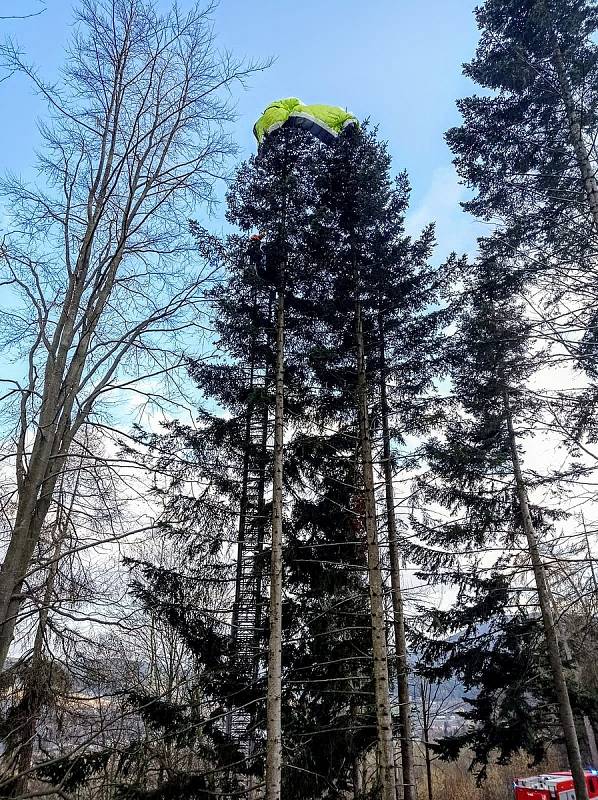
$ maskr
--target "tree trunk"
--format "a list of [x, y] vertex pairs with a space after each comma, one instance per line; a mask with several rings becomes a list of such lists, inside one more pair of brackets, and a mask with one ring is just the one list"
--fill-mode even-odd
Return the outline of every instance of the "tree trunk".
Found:
[[426, 772], [427, 792], [428, 800], [433, 800], [433, 791], [430, 744], [430, 720], [429, 715], [430, 709], [429, 705], [430, 695], [426, 696], [423, 678], [420, 683], [420, 694], [422, 714], [422, 728], [424, 749]]
[[[264, 361], [263, 394], [263, 405], [261, 419], [261, 436], [259, 446], [259, 473], [257, 514], [258, 522], [256, 570], [255, 601], [254, 632], [254, 645], [256, 656], [254, 663], [254, 682], [258, 679], [261, 662], [261, 651], [263, 632], [264, 603], [262, 597], [263, 577], [263, 564], [260, 557], [263, 552], [267, 524], [265, 491], [266, 493], [266, 471], [268, 463], [268, 440], [270, 420], [269, 393], [271, 378], [268, 367]], [[266, 339], [266, 345], [271, 344], [271, 336], [274, 307], [274, 292], [271, 290], [268, 302], [268, 309]]]
[[353, 800], [361, 800], [363, 787], [363, 779], [361, 758], [356, 754], [353, 759], [352, 770], [353, 796]]
[[[82, 302], [83, 286], [87, 270], [82, 268], [71, 281], [45, 365], [39, 420], [29, 459], [25, 469], [24, 442], [26, 425], [22, 427], [17, 456], [17, 476], [18, 500], [14, 524], [10, 540], [0, 572], [0, 671], [2, 671], [13, 637], [22, 601], [21, 588], [51, 505], [54, 490], [67, 458], [74, 436], [89, 414], [89, 398], [76, 411], [74, 422], [71, 417], [89, 351], [91, 339], [110, 294], [118, 267], [123, 259], [120, 246], [110, 263], [105, 282], [98, 291], [94, 306], [87, 306], [82, 323], [82, 333], [75, 345], [75, 329], [76, 315]], [[88, 246], [84, 242], [77, 263], [88, 264]], [[69, 353], [74, 345], [75, 351], [69, 363]]]
[[[552, 58], [552, 62], [556, 72], [569, 129], [569, 136], [583, 183], [585, 193], [589, 208], [596, 229], [598, 232], [598, 182], [583, 135], [580, 113], [576, 108], [570, 83], [565, 67], [560, 46], [554, 36], [554, 46]], [[598, 765], [598, 749], [593, 728], [589, 719], [584, 714], [583, 721], [593, 766]]]
[[535, 580], [552, 675], [556, 692], [560, 719], [570, 767], [574, 783], [577, 800], [588, 800], [587, 788], [576, 729], [563, 667], [557, 630], [551, 605], [550, 596], [535, 529], [530, 513], [527, 491], [522, 475], [508, 392], [505, 388], [503, 396], [513, 468], [519, 505]]
[[365, 522], [367, 541], [367, 552], [374, 666], [373, 670], [382, 792], [382, 800], [396, 800], [396, 787], [391, 713], [390, 708], [388, 668], [383, 590], [377, 527], [371, 439], [370, 434], [361, 305], [358, 299], [355, 314], [357, 361], [357, 393], [359, 432], [363, 486], [365, 503]]
[[562, 99], [567, 119], [570, 140], [581, 176], [586, 197], [596, 230], [598, 231], [598, 182], [583, 135], [580, 112], [576, 109], [570, 82], [564, 63], [560, 46], [554, 36], [554, 47], [552, 57], [552, 62], [556, 72]]
[[28, 676], [24, 691], [23, 703], [28, 693], [32, 699], [22, 704], [27, 708], [28, 716], [19, 732], [20, 742], [18, 756], [16, 761], [17, 773], [8, 793], [8, 797], [20, 797], [27, 794], [29, 783], [29, 771], [32, 764], [34, 745], [34, 740], [40, 714], [43, 707], [40, 700], [43, 695], [39, 690], [39, 681], [51, 680], [51, 675], [47, 670], [43, 662], [43, 650], [44, 640], [56, 577], [58, 572], [61, 550], [65, 535], [60, 534], [54, 548], [48, 574], [46, 581], [32, 653], [31, 662], [28, 667]]
[[430, 746], [428, 736], [428, 731], [424, 728], [424, 738], [425, 736], [424, 745], [425, 754], [426, 774], [427, 792], [428, 800], [433, 800], [433, 791], [432, 776], [431, 757]]
[[[560, 641], [562, 645], [564, 654], [567, 661], [572, 662], [573, 660], [571, 649], [569, 643], [569, 637], [560, 624], [557, 605], [549, 582], [547, 579], [547, 588], [549, 595], [555, 620], [555, 625]], [[581, 715], [591, 760], [593, 765], [598, 764], [598, 751], [594, 731], [590, 720], [585, 714]], [[578, 681], [580, 680], [579, 667], [576, 670], [576, 677]]]
[[590, 719], [585, 714], [583, 717], [583, 722], [589, 749], [592, 766], [595, 768], [598, 763], [598, 749], [594, 730]]
[[282, 667], [281, 656], [282, 621], [282, 542], [284, 427], [284, 293], [281, 285], [278, 292], [276, 321], [275, 402], [273, 477], [271, 578], [270, 593], [270, 631], [268, 656], [266, 770], [265, 774], [266, 800], [281, 800], [282, 739], [281, 722]]
[[389, 546], [393, 617], [395, 641], [400, 730], [400, 737], [403, 791], [404, 800], [416, 800], [416, 792], [411, 724], [411, 708], [409, 692], [407, 651], [405, 629], [404, 605], [403, 601], [394, 499], [389, 422], [389, 409], [387, 395], [384, 329], [381, 319], [379, 325], [381, 368], [381, 406], [383, 449], [383, 461]]
[[[26, 485], [24, 492], [25, 496], [22, 502], [20, 497], [13, 531], [0, 572], [0, 672], [2, 671], [13, 639], [20, 609], [23, 603], [22, 588], [25, 576], [32, 559], [46, 517], [49, 510], [61, 462], [57, 460], [54, 464], [46, 467], [46, 473], [50, 469], [54, 472], [34, 488]], [[34, 493], [40, 493], [39, 499], [33, 504], [28, 496]]]
[[[245, 411], [245, 421], [243, 443], [243, 460], [241, 478], [241, 493], [239, 507], [239, 515], [235, 585], [235, 594], [231, 617], [231, 656], [237, 670], [239, 666], [239, 654], [238, 649], [239, 619], [243, 578], [243, 561], [245, 546], [245, 539], [247, 528], [248, 496], [248, 490], [250, 463], [250, 455], [252, 446], [251, 427], [252, 419], [255, 412], [254, 403], [250, 401]], [[255, 332], [250, 346], [248, 388], [251, 393], [255, 390], [256, 354], [256, 335]], [[226, 727], [227, 735], [231, 735], [233, 731], [234, 711], [230, 711], [226, 719]], [[254, 315], [256, 314], [257, 300], [257, 294], [254, 290]]]
[[[264, 361], [264, 372], [262, 389], [263, 393], [261, 415], [261, 431], [258, 460], [259, 466], [259, 475], [257, 495], [257, 549], [255, 563], [254, 627], [253, 646], [255, 655], [252, 666], [252, 683], [257, 685], [262, 664], [262, 654], [264, 615], [264, 603], [262, 598], [264, 569], [261, 557], [263, 552], [267, 524], [266, 505], [266, 471], [268, 463], [268, 437], [270, 420], [269, 395], [270, 377], [267, 365]], [[256, 747], [255, 733], [257, 708], [253, 706], [251, 713], [251, 727], [248, 743], [248, 766], [254, 766]], [[254, 775], [249, 775], [248, 786], [248, 800], [260, 800], [262, 793], [258, 785], [262, 782]], [[273, 292], [271, 292], [268, 303], [268, 318], [266, 336], [270, 342], [273, 317]]]
[[[592, 760], [592, 767], [598, 768], [598, 747], [592, 722], [589, 718], [584, 717], [584, 724], [590, 752]], [[592, 576], [592, 580], [595, 594], [598, 596], [598, 582], [596, 576], [585, 520], [582, 513], [582, 519], [587, 552]]]
[[[247, 521], [248, 481], [251, 441], [251, 422], [253, 410], [250, 405], [246, 411], [246, 416], [244, 436], [244, 449], [241, 482], [241, 494], [239, 508], [239, 516], [235, 586], [235, 592], [231, 620], [231, 640], [233, 651], [233, 657], [237, 656], [236, 647], [238, 635], [238, 625], [240, 600], [242, 584], [242, 563]], [[253, 388], [253, 379], [254, 365], [252, 360], [250, 371], [250, 387]]]

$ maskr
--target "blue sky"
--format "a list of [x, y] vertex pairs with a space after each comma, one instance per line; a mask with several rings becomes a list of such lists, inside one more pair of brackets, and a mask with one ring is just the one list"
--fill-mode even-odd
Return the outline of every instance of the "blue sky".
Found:
[[[474, 53], [477, 35], [473, 13], [474, 0], [270, 0], [222, 0], [215, 13], [215, 27], [220, 45], [249, 58], [275, 57], [273, 67], [253, 77], [248, 88], [237, 96], [239, 117], [234, 130], [243, 158], [255, 148], [251, 132], [253, 121], [272, 99], [293, 95], [307, 102], [323, 102], [344, 105], [360, 118], [369, 117], [379, 125], [381, 136], [389, 141], [395, 169], [407, 168], [414, 188], [409, 228], [415, 233], [428, 219], [437, 219], [440, 257], [452, 249], [472, 250], [479, 227], [459, 210], [458, 202], [465, 196], [463, 187], [459, 187], [451, 166], [451, 155], [443, 140], [444, 130], [460, 121], [454, 100], [475, 90], [461, 74], [461, 64]], [[1, 167], [32, 178], [38, 136], [36, 120], [44, 114], [44, 106], [21, 77], [0, 83], [0, 106], [4, 111], [0, 133]], [[42, 16], [18, 22], [0, 21], [1, 31], [15, 36], [29, 57], [47, 77], [55, 77], [63, 59], [70, 32], [72, 0], [46, 0], [47, 8]], [[37, 8], [36, 0], [3, 0], [2, 13], [20, 13]], [[179, 0], [183, 9], [190, 3]], [[212, 225], [219, 227], [218, 216]], [[168, 0], [159, 0], [165, 8]]]

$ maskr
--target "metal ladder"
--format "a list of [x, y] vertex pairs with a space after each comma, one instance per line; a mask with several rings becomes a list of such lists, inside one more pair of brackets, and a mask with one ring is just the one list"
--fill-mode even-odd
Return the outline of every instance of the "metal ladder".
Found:
[[[231, 648], [234, 668], [237, 674], [245, 678], [239, 696], [240, 703], [233, 705], [227, 717], [227, 732], [250, 760], [255, 746], [256, 707], [254, 703], [248, 705], [242, 701], [255, 690], [260, 672], [262, 640], [264, 617], [262, 605], [263, 581], [262, 553], [269, 520], [266, 513], [266, 486], [268, 465], [271, 459], [271, 431], [267, 398], [269, 376], [265, 365], [256, 363], [258, 347], [251, 347], [251, 363], [245, 367], [247, 388], [249, 392], [263, 392], [262, 403], [248, 403], [245, 431], [237, 553], [235, 592], [231, 622]], [[256, 331], [254, 346], [269, 334], [266, 330]]]
[[[249, 436], [243, 480], [238, 539], [236, 584], [231, 626], [232, 649], [237, 670], [248, 679], [249, 685], [258, 679], [260, 634], [262, 623], [262, 569], [261, 558], [267, 521], [265, 511], [265, 488], [268, 441], [267, 419], [251, 419], [248, 429]], [[233, 714], [236, 732], [242, 733], [238, 726], [250, 715], [238, 710]]]

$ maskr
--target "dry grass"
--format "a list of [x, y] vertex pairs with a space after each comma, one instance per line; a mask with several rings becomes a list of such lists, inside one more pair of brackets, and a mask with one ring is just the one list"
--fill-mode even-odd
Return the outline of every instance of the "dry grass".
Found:
[[[477, 786], [475, 774], [468, 770], [470, 759], [465, 755], [456, 762], [447, 763], [436, 761], [433, 765], [433, 800], [513, 800], [512, 782], [516, 777], [550, 771], [564, 768], [562, 758], [555, 752], [539, 765], [530, 768], [528, 758], [524, 755], [517, 756], [507, 765], [491, 765], [488, 770], [488, 777], [481, 786]], [[418, 777], [418, 799], [427, 800], [427, 792], [425, 770], [421, 768]]]

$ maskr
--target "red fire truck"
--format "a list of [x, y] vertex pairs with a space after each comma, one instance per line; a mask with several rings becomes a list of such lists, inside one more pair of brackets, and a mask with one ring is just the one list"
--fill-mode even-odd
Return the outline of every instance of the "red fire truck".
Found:
[[[516, 779], [513, 783], [515, 800], [575, 800], [576, 797], [571, 772], [555, 772], [532, 777]], [[598, 798], [598, 771], [588, 769], [585, 773], [589, 799]]]

